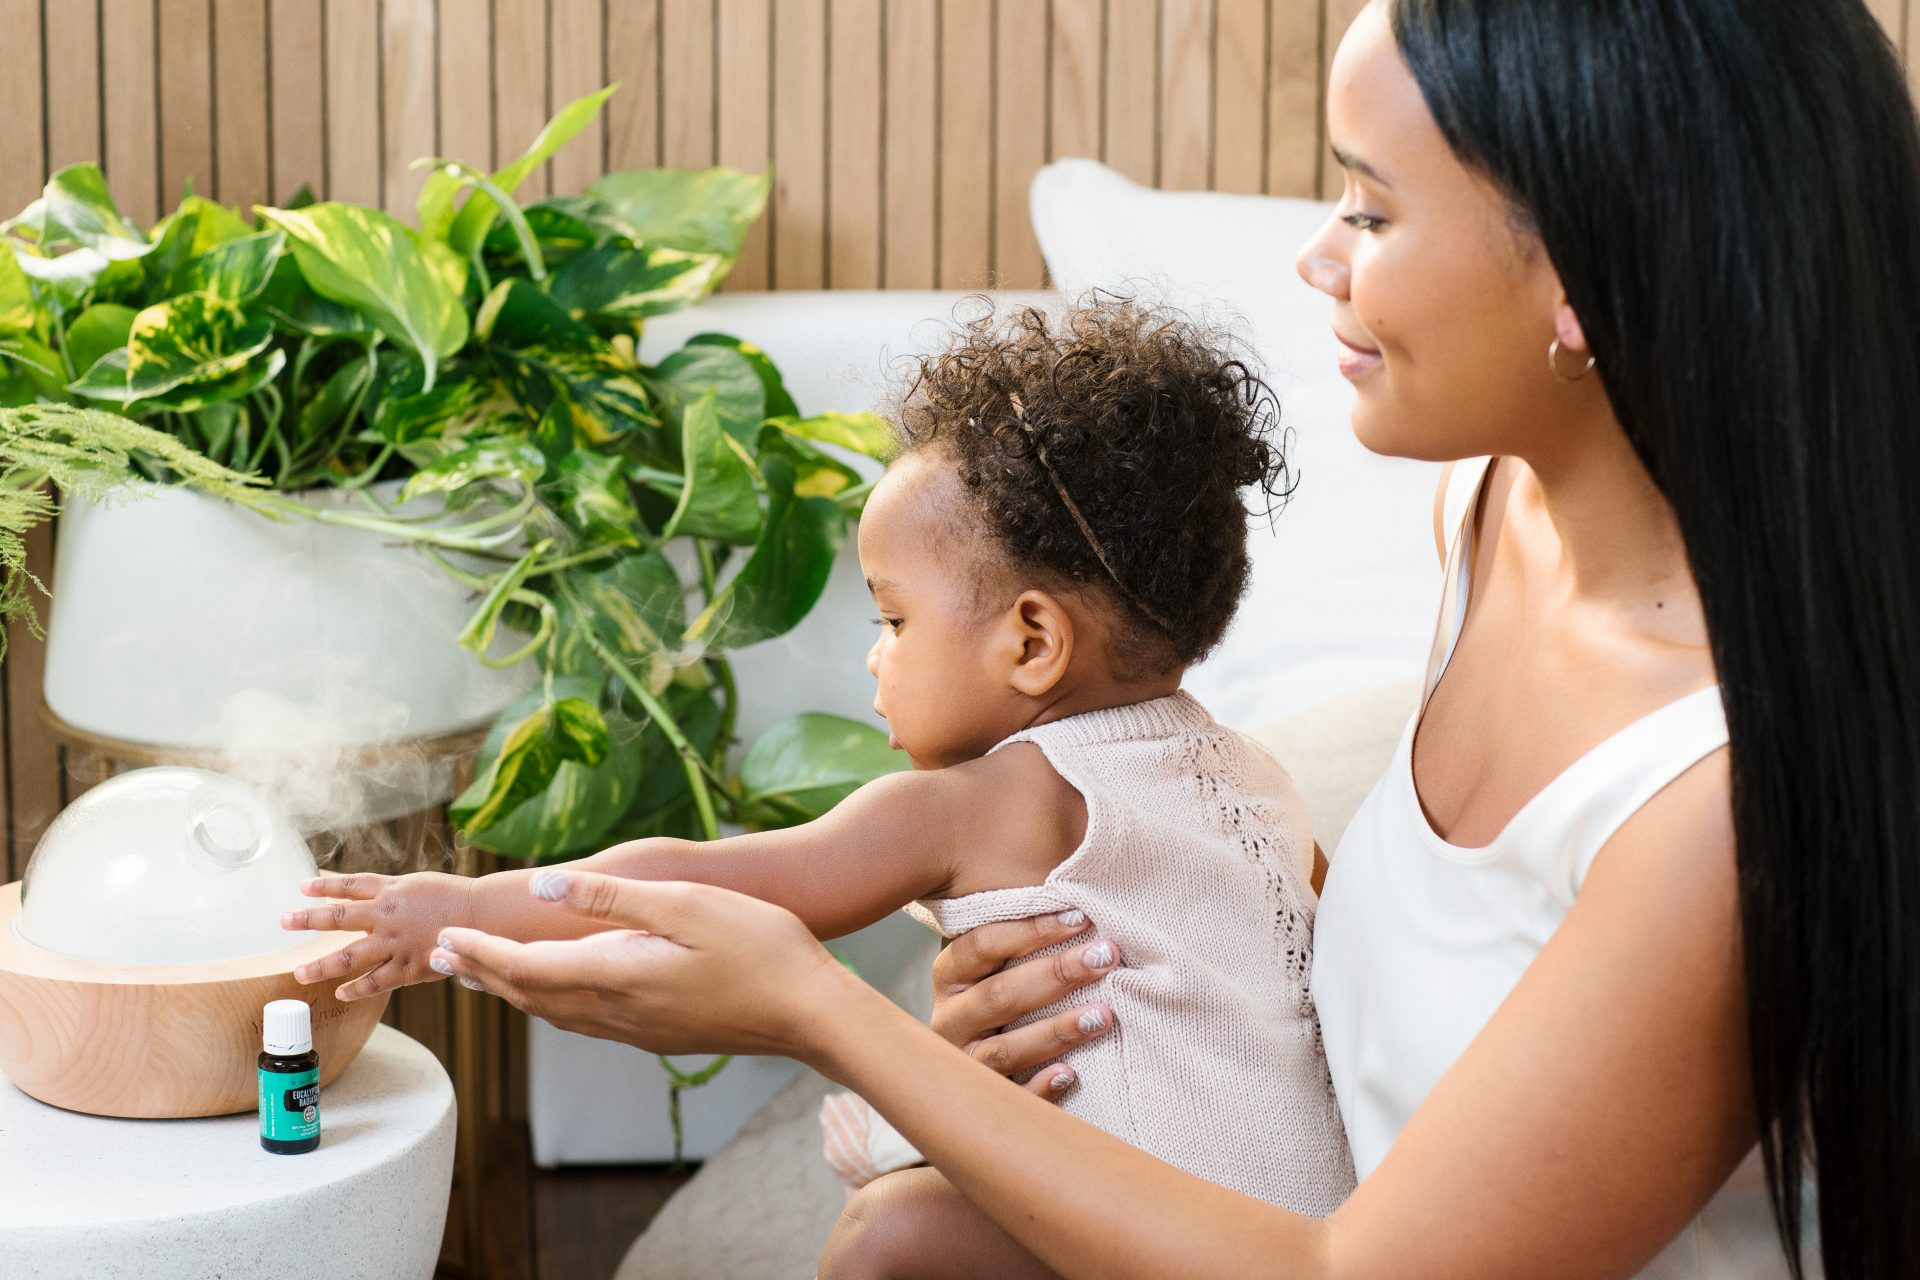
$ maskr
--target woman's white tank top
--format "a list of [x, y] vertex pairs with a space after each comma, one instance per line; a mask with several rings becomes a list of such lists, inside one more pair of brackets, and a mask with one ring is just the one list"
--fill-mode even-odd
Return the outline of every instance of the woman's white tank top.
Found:
[[[1368, 1177], [1433, 1086], [1485, 1025], [1569, 912], [1597, 853], [1634, 812], [1687, 769], [1728, 742], [1717, 685], [1679, 699], [1628, 726], [1594, 748], [1534, 796], [1488, 846], [1457, 847], [1434, 833], [1414, 790], [1411, 756], [1419, 710], [1404, 729], [1389, 769], [1356, 813], [1333, 854], [1316, 922], [1312, 982], [1334, 1089], [1360, 1179]], [[1644, 1272], [1641, 1280], [1755, 1280], [1789, 1275], [1772, 1219], [1756, 1153]], [[1473, 514], [1491, 459], [1455, 465], [1444, 504], [1448, 576], [1425, 693], [1429, 698], [1460, 636], [1469, 596]]]

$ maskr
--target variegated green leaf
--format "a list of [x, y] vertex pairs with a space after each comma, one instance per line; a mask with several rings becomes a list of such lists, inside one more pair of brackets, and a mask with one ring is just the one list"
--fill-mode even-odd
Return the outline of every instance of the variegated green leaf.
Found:
[[563, 764], [573, 762], [591, 769], [605, 761], [609, 753], [609, 730], [595, 703], [583, 697], [570, 696], [539, 704], [510, 727], [498, 745], [489, 769], [454, 804], [454, 818], [470, 832], [483, 832], [526, 801], [547, 791]]
[[685, 409], [682, 418], [683, 483], [676, 507], [662, 533], [662, 539], [690, 533], [734, 543], [753, 544], [762, 518], [752, 467], [737, 442], [723, 429], [718, 413], [716, 392], [710, 390]]
[[91, 248], [80, 247], [50, 258], [23, 252], [17, 255], [18, 265], [25, 274], [45, 286], [64, 310], [74, 307], [91, 292], [114, 263]]
[[691, 254], [675, 249], [606, 246], [581, 250], [556, 272], [549, 283], [549, 295], [573, 316], [634, 320], [678, 310], [706, 296], [713, 289], [711, 278], [721, 260], [715, 255]]
[[284, 351], [273, 349], [232, 374], [211, 381], [190, 383], [140, 402], [142, 408], [169, 410], [182, 413], [190, 413], [213, 405], [242, 399], [275, 379], [284, 367], [286, 358]]
[[320, 296], [307, 284], [292, 254], [283, 252], [275, 263], [267, 285], [256, 305], [286, 328], [311, 337], [368, 336], [378, 332], [372, 319], [356, 309]]
[[469, 322], [457, 290], [449, 286], [442, 267], [429, 258], [412, 231], [380, 210], [336, 203], [321, 203], [302, 210], [258, 209], [261, 219], [286, 233], [302, 276], [317, 294], [366, 312], [383, 331], [418, 354], [424, 371], [424, 390], [431, 390], [441, 362], [467, 343]]
[[[509, 733], [542, 705], [543, 696], [538, 690], [514, 703], [499, 717], [480, 751], [481, 770], [473, 785], [453, 805], [453, 815], [477, 846], [512, 856], [542, 860], [590, 851], [630, 807], [648, 771], [643, 762], [642, 728], [618, 713], [601, 712], [606, 744], [603, 758], [594, 766], [570, 760], [561, 761], [544, 788], [494, 816], [484, 830], [474, 826], [470, 816], [482, 807], [499, 782], [497, 766]], [[597, 678], [559, 677], [553, 682], [556, 702], [576, 701], [588, 707], [596, 706], [600, 684]]]
[[687, 630], [685, 641], [721, 650], [737, 648], [778, 636], [792, 629], [814, 605], [823, 590], [845, 533], [844, 518], [831, 500], [794, 495], [795, 471], [787, 459], [775, 453], [761, 461], [770, 500], [766, 518], [749, 560]]
[[[614, 85], [570, 101], [547, 123], [525, 153], [510, 164], [491, 175], [492, 183], [510, 197], [525, 178], [589, 125], [618, 86]], [[476, 189], [454, 219], [447, 239], [457, 253], [464, 258], [484, 239], [499, 211], [495, 201]], [[430, 211], [434, 224], [438, 225], [443, 215], [438, 207]], [[422, 210], [422, 228], [428, 225], [429, 211]]]
[[175, 222], [192, 221], [192, 236], [187, 248], [187, 256], [197, 256], [222, 243], [255, 234], [255, 230], [239, 213], [213, 200], [198, 196], [187, 196], [176, 210], [156, 224], [150, 238], [161, 241]]
[[622, 171], [605, 175], [590, 186], [588, 192], [609, 206], [622, 220], [635, 243], [718, 256], [730, 262], [738, 256], [749, 229], [763, 212], [771, 182], [767, 174], [751, 174], [729, 169], [684, 170], [664, 169]]
[[687, 339], [685, 346], [717, 346], [736, 351], [753, 366], [763, 385], [765, 413], [769, 417], [799, 417], [799, 410], [788, 391], [777, 367], [764, 351], [756, 345], [728, 334], [713, 332], [703, 332]]
[[374, 429], [381, 437], [395, 444], [407, 444], [439, 434], [447, 425], [476, 408], [486, 398], [485, 388], [470, 378], [442, 383], [429, 392], [382, 398], [374, 418]]
[[758, 453], [761, 458], [777, 453], [788, 459], [795, 469], [795, 494], [802, 497], [837, 498], [867, 481], [852, 467], [806, 440], [782, 433], [770, 420], [761, 430]]
[[204, 292], [238, 303], [246, 302], [263, 292], [271, 279], [285, 243], [284, 233], [269, 231], [225, 241], [190, 259], [179, 272], [179, 290]]
[[66, 336], [66, 352], [77, 370], [90, 370], [99, 359], [110, 351], [127, 347], [138, 311], [115, 303], [96, 303], [85, 310], [68, 325]]
[[[656, 552], [628, 554], [597, 570], [578, 568], [566, 572], [558, 584], [562, 605], [578, 629], [592, 628], [618, 654], [637, 662], [659, 653], [664, 642], [677, 638], [685, 628], [685, 589], [669, 563]], [[563, 645], [568, 638], [563, 627]]]
[[347, 361], [334, 371], [301, 409], [298, 416], [299, 438], [303, 442], [317, 440], [338, 430], [364, 400], [373, 378], [373, 363], [367, 358], [357, 357]]
[[138, 227], [123, 217], [112, 198], [98, 166], [89, 162], [65, 167], [51, 176], [44, 189], [44, 220], [48, 237], [62, 239], [87, 247], [108, 260], [125, 260], [143, 257], [156, 247]]
[[0, 240], [0, 334], [31, 333], [40, 326], [41, 312], [34, 299], [29, 279], [10, 245]]
[[147, 399], [187, 383], [212, 380], [241, 369], [272, 342], [272, 323], [265, 319], [249, 319], [236, 304], [202, 293], [193, 292], [147, 307], [136, 315], [129, 336], [128, 390], [131, 399]]
[[25, 379], [33, 394], [21, 403], [30, 403], [33, 398], [43, 396], [49, 399], [60, 399], [65, 389], [66, 375], [58, 354], [34, 337], [23, 334], [0, 339], [0, 376], [10, 375]]
[[502, 481], [521, 488], [530, 488], [537, 481], [545, 466], [545, 460], [538, 448], [523, 440], [488, 437], [467, 444], [442, 456], [416, 472], [403, 488], [400, 500], [404, 503], [427, 494], [459, 490], [483, 481]]
[[652, 370], [649, 380], [654, 388], [675, 405], [684, 408], [711, 391], [716, 395], [717, 412], [726, 434], [750, 449], [757, 443], [758, 430], [765, 416], [766, 392], [760, 378], [751, 361], [736, 351], [719, 345], [686, 346], [666, 358]]
[[829, 412], [808, 417], [770, 417], [765, 425], [788, 436], [838, 446], [873, 459], [885, 459], [898, 448], [898, 436], [892, 425], [883, 417], [869, 412], [851, 413]]
[[243, 398], [277, 377], [285, 364], [285, 353], [277, 349], [268, 351], [243, 366], [220, 377], [185, 383], [148, 397], [132, 396], [128, 386], [128, 350], [122, 347], [105, 353], [70, 390], [92, 399], [127, 404], [137, 401], [140, 409], [193, 412], [209, 406]]
[[573, 449], [564, 454], [556, 469], [554, 501], [570, 526], [595, 543], [636, 545], [640, 516], [619, 457], [589, 449]]
[[525, 582], [535, 564], [551, 546], [550, 541], [543, 540], [527, 550], [514, 564], [497, 576], [457, 639], [458, 644], [476, 653], [486, 653], [493, 643], [500, 616], [512, 596]]

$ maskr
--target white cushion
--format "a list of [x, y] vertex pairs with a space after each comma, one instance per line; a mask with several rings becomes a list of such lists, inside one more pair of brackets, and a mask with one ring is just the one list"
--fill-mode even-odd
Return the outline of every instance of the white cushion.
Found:
[[1328, 299], [1299, 280], [1293, 256], [1333, 211], [1328, 203], [1300, 199], [1150, 190], [1091, 160], [1062, 160], [1042, 169], [1031, 184], [1031, 217], [1054, 283], [1069, 297], [1092, 287], [1120, 288], [1233, 327], [1261, 359], [1293, 436], [1289, 456], [1299, 475], [1299, 489], [1272, 529], [1255, 525], [1253, 583], [1237, 622], [1218, 652], [1188, 676], [1187, 686], [1220, 720], [1241, 728], [1260, 725], [1346, 691], [1419, 677], [1438, 604], [1439, 572], [1430, 526], [1438, 465], [1372, 455], [1356, 441], [1348, 424], [1353, 388], [1338, 374]]

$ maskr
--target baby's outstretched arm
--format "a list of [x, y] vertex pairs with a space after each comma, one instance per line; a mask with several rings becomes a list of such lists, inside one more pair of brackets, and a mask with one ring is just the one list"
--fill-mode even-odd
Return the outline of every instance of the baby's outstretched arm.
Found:
[[[654, 838], [620, 844], [569, 865], [635, 879], [692, 881], [730, 888], [793, 910], [819, 938], [833, 938], [865, 927], [917, 898], [939, 895], [953, 879], [956, 838], [976, 789], [960, 769], [889, 774], [863, 787], [826, 815], [803, 826], [707, 842]], [[319, 877], [302, 885], [304, 894], [336, 901], [284, 914], [283, 928], [364, 932], [367, 936], [295, 971], [300, 982], [314, 982], [363, 975], [339, 987], [339, 997], [348, 1000], [436, 977], [426, 961], [445, 926], [468, 927], [523, 941], [562, 936], [578, 917], [539, 909], [530, 885], [538, 869], [521, 869], [475, 878], [429, 873], [389, 876], [370, 874]]]

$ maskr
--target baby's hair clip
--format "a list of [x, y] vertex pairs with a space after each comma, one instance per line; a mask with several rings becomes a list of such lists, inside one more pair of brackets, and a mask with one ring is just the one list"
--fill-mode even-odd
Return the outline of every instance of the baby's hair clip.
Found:
[[1016, 393], [1011, 393], [1009, 399], [1015, 419], [1029, 440], [1036, 456], [1063, 505], [1076, 524], [1093, 553], [1116, 587], [1131, 604], [1163, 631], [1171, 634], [1173, 629], [1166, 619], [1131, 588], [1116, 571], [1103, 545], [1083, 515], [1048, 458], [1045, 446], [1037, 430], [1027, 418], [1021, 397]]

